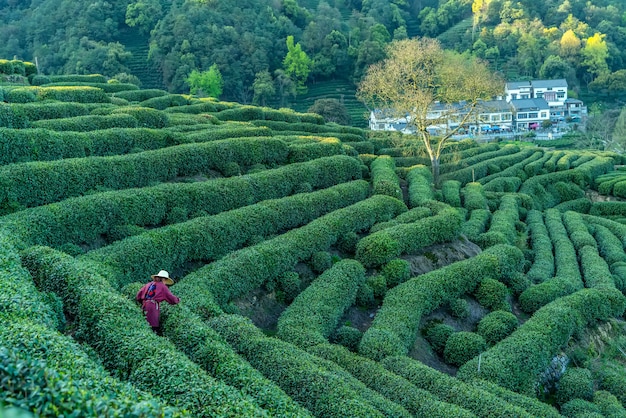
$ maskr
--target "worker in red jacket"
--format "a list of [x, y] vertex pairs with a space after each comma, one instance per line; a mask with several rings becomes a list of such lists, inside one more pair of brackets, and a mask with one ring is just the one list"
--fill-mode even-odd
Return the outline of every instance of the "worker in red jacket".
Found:
[[155, 333], [160, 334], [159, 326], [160, 306], [161, 302], [166, 301], [172, 305], [179, 303], [180, 299], [174, 295], [172, 293], [167, 286], [171, 285], [175, 282], [169, 277], [169, 273], [162, 269], [159, 273], [151, 276], [152, 281], [144, 285], [138, 292], [135, 299], [142, 304], [142, 308], [150, 325]]

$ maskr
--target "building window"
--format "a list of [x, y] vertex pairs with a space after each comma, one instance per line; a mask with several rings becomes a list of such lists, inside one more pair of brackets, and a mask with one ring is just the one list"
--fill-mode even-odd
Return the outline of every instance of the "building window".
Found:
[[536, 97], [538, 98], [542, 98], [544, 97], [544, 93], [542, 92], [537, 92]]
[[559, 99], [563, 99], [565, 96], [565, 92], [557, 92], [557, 96]]
[[547, 114], [547, 112], [541, 112], [541, 118], [544, 119], [548, 117]]
[[529, 94], [522, 94], [521, 97], [521, 99], [529, 99]]
[[528, 114], [526, 113], [519, 113], [518, 115], [518, 119], [526, 119], [528, 118]]
[[528, 114], [528, 118], [534, 119], [538, 118], [538, 114], [537, 112], [533, 112]]
[[511, 96], [513, 100], [516, 100], [517, 98], [517, 94], [515, 93], [514, 92]]

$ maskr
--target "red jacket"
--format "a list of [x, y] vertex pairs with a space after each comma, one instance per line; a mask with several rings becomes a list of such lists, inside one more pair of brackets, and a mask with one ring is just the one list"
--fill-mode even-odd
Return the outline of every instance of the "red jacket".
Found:
[[180, 299], [171, 293], [168, 287], [162, 282], [154, 282], [154, 281], [146, 284], [139, 290], [136, 296], [136, 300], [142, 303], [142, 307], [146, 315], [146, 319], [152, 327], [158, 327], [160, 311], [159, 306], [160, 302], [166, 301], [172, 305], [179, 303]]

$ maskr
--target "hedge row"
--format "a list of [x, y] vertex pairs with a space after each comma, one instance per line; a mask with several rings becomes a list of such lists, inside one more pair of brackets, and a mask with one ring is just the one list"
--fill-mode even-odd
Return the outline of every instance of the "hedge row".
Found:
[[588, 324], [622, 315], [626, 306], [626, 298], [617, 289], [599, 288], [597, 289], [583, 289], [571, 295], [562, 297], [541, 308], [510, 336], [482, 354], [480, 370], [478, 366], [479, 358], [474, 358], [460, 368], [457, 376], [464, 380], [483, 379], [519, 393], [534, 395], [536, 382], [540, 374], [546, 370], [555, 354], [568, 342], [572, 335], [583, 331]]
[[409, 206], [413, 208], [417, 207], [431, 200], [434, 200], [434, 193], [432, 187], [432, 174], [430, 169], [424, 165], [418, 165], [410, 168], [406, 175], [406, 179], [408, 183], [408, 190]]
[[621, 239], [621, 242], [626, 250], [626, 225], [611, 220], [596, 216], [588, 215], [581, 215], [584, 221], [588, 223], [601, 225], [607, 228], [616, 236]]
[[598, 244], [598, 248], [601, 255], [610, 266], [618, 262], [626, 262], [626, 252], [624, 252], [624, 247], [619, 238], [606, 227], [602, 225], [594, 225], [592, 227], [595, 239]]
[[221, 315], [207, 320], [207, 324], [219, 333], [235, 350], [246, 358], [252, 366], [283, 389], [287, 394], [318, 417], [411, 417], [408, 411], [366, 387], [343, 369], [328, 361], [323, 360], [279, 339], [267, 337], [246, 318], [235, 315]]
[[370, 167], [373, 190], [373, 194], [381, 194], [391, 196], [403, 201], [402, 189], [401, 191], [399, 184], [399, 179], [395, 171], [395, 163], [392, 157], [386, 156], [380, 156], [373, 161]]
[[483, 185], [477, 182], [468, 183], [462, 188], [461, 195], [463, 203], [463, 207], [470, 212], [477, 209], [487, 209], [487, 201], [484, 194], [484, 190]]
[[164, 96], [168, 94], [165, 90], [155, 89], [140, 89], [138, 90], [128, 90], [117, 92], [112, 94], [112, 97], [116, 97], [124, 99], [130, 102], [141, 102], [155, 97], [159, 97]]
[[608, 265], [604, 259], [599, 254], [597, 249], [592, 246], [585, 246], [579, 250], [579, 254], [581, 267], [585, 284], [587, 288], [614, 288], [616, 287]]
[[441, 189], [442, 197], [443, 201], [451, 206], [456, 207], [461, 207], [461, 183], [455, 180], [447, 180], [442, 183]]
[[546, 162], [551, 158], [552, 154], [551, 152], [544, 152], [541, 158], [527, 164], [524, 168], [525, 174], [526, 172], [527, 177], [532, 177], [538, 175], [546, 174], [547, 172], [544, 166]]
[[51, 87], [18, 87], [5, 91], [4, 100], [10, 103], [26, 103], [47, 100], [54, 100], [64, 102], [93, 103], [110, 103], [110, 99], [102, 89], [88, 86], [55, 86]]
[[598, 217], [615, 216], [626, 217], [626, 202], [608, 201], [603, 202], [594, 202], [589, 210], [589, 214]]
[[411, 223], [415, 222], [421, 219], [429, 217], [433, 215], [431, 208], [423, 206], [421, 206], [409, 210], [399, 215], [391, 220], [383, 222], [380, 222], [371, 227], [369, 233], [373, 233], [402, 224]]
[[489, 175], [478, 180], [478, 181], [484, 185], [495, 180], [496, 179], [504, 177], [517, 177], [524, 181], [527, 177], [527, 172], [523, 169], [531, 163], [540, 159], [544, 155], [539, 150], [531, 153], [532, 149], [529, 149], [528, 152], [521, 161], [511, 162], [512, 164], [508, 164], [500, 171]]
[[527, 273], [528, 279], [534, 283], [540, 283], [554, 276], [555, 268], [555, 261], [553, 251], [553, 245], [544, 222], [542, 212], [535, 210], [529, 210], [525, 221], [529, 230], [531, 247], [533, 254], [532, 266]]
[[[169, 270], [174, 270], [191, 261], [208, 261], [215, 260], [242, 246], [253, 238], [263, 237], [310, 222], [324, 214], [365, 199], [369, 191], [369, 185], [364, 181], [355, 181], [315, 192], [301, 194], [281, 199], [269, 200], [212, 216], [199, 217], [186, 222], [149, 231], [88, 253], [85, 257], [107, 265], [110, 279], [122, 285], [135, 281], [139, 278], [148, 277], [164, 265], [170, 266]], [[235, 259], [234, 254], [227, 259]]]
[[176, 108], [194, 103], [190, 96], [178, 94], [166, 94], [168, 95], [153, 97], [140, 102], [139, 106], [152, 108], [160, 110], [165, 110], [169, 108]]
[[[524, 406], [509, 402], [485, 389], [478, 388], [470, 382], [466, 383], [460, 380], [436, 370], [410, 358], [401, 356], [394, 356], [382, 360], [382, 365], [389, 370], [405, 378], [418, 387], [428, 391], [446, 402], [453, 403], [470, 411], [478, 417], [512, 416], [521, 417], [530, 417], [535, 416], [532, 412], [525, 410]], [[546, 404], [545, 408], [534, 406], [544, 413], [543, 417], [559, 417], [558, 412]]]
[[31, 276], [22, 266], [19, 256], [4, 234], [0, 239], [0, 263], [1, 267], [0, 284], [4, 290], [0, 296], [0, 320], [3, 325], [0, 329], [0, 375], [4, 376], [0, 381], [0, 403], [25, 409], [40, 416], [77, 415], [94, 417], [133, 416], [187, 416], [183, 412], [167, 407], [160, 401], [128, 384], [113, 378], [96, 362], [91, 359], [82, 348], [68, 337], [54, 331], [64, 325], [64, 319], [59, 299], [49, 293], [40, 293], [35, 287]]
[[362, 355], [376, 360], [395, 355], [405, 355], [415, 339], [422, 315], [427, 314], [438, 307], [474, 290], [484, 278], [509, 279], [520, 270], [523, 256], [520, 250], [509, 246], [494, 246], [470, 259], [458, 262], [416, 277], [388, 291], [382, 305], [370, 327], [361, 340], [359, 351]]
[[[293, 269], [296, 264], [310, 259], [315, 252], [325, 251], [341, 237], [351, 232], [360, 232], [368, 229], [377, 222], [390, 219], [405, 211], [406, 207], [396, 199], [387, 196], [377, 195], [342, 209], [337, 210], [319, 218], [302, 227], [292, 230], [272, 239], [238, 251], [210, 265], [197, 270], [186, 277], [186, 281], [205, 283], [206, 288], [213, 294], [220, 305], [224, 305], [233, 299], [238, 298], [269, 281], [277, 279], [285, 272]], [[351, 204], [344, 200], [345, 204]]]
[[48, 77], [50, 81], [55, 83], [70, 82], [76, 82], [99, 83], [107, 83], [107, 79], [105, 76], [98, 74], [90, 74], [86, 75], [74, 74], [68, 75], [49, 75]]
[[310, 353], [331, 361], [343, 368], [373, 390], [405, 407], [414, 416], [439, 418], [458, 417], [474, 417], [475, 415], [468, 410], [454, 404], [440, 401], [437, 396], [413, 384], [402, 377], [384, 368], [381, 364], [355, 354], [340, 346], [328, 344], [320, 344], [309, 349]]
[[596, 188], [599, 193], [605, 195], [609, 195], [613, 194], [615, 184], [626, 181], [626, 176], [624, 172], [616, 171], [600, 176], [595, 179]]
[[93, 110], [94, 106], [105, 106], [101, 104], [90, 104], [71, 102], [49, 102], [41, 103], [37, 102], [37, 103], [13, 104], [13, 108], [19, 108], [28, 119], [29, 121], [33, 121], [45, 119], [51, 119], [64, 118], [89, 115], [88, 114]]
[[120, 114], [127, 114], [133, 116], [138, 121], [138, 127], [160, 129], [169, 125], [169, 116], [164, 112], [153, 108], [136, 106], [122, 106], [110, 109], [106, 108], [100, 108], [103, 113], [99, 113], [95, 110], [91, 113], [95, 115], [100, 114], [104, 115], [109, 114], [113, 115]]
[[580, 214], [572, 211], [563, 213], [562, 217], [563, 223], [568, 233], [570, 239], [576, 250], [579, 251], [586, 246], [590, 246], [597, 250], [597, 244], [593, 236], [589, 232], [587, 225], [583, 220]]
[[420, 249], [433, 244], [453, 241], [459, 234], [463, 220], [461, 214], [455, 209], [440, 203], [435, 208], [436, 214], [431, 217], [419, 219], [412, 223], [400, 224], [371, 234], [361, 239], [357, 244], [355, 258], [367, 267], [375, 267], [383, 264], [404, 254], [413, 254]]
[[441, 181], [450, 180], [458, 180], [464, 185], [471, 182], [479, 181], [489, 175], [502, 170], [502, 167], [509, 167], [533, 155], [535, 151], [532, 149], [527, 148], [514, 154], [505, 155], [475, 164], [465, 168], [441, 175], [440, 179]]
[[360, 178], [360, 162], [344, 155], [319, 159], [304, 163], [291, 164], [272, 170], [268, 170], [246, 176], [200, 182], [174, 184], [168, 183], [145, 188], [106, 192], [65, 200], [61, 202], [29, 209], [2, 218], [0, 224], [28, 245], [44, 245], [58, 247], [68, 244], [76, 245], [92, 244], [102, 237], [109, 241], [114, 240], [116, 230], [129, 226], [144, 227], [184, 221], [202, 215], [211, 215], [269, 199], [276, 199], [295, 193], [304, 185], [314, 189], [324, 188], [355, 179]]
[[174, 306], [162, 306], [161, 324], [164, 336], [174, 343], [178, 349], [218, 380], [238, 389], [243, 393], [255, 399], [257, 404], [274, 416], [287, 417], [311, 417], [310, 413], [298, 404], [273, 382], [265, 377], [246, 360], [236, 353], [230, 345], [223, 341], [219, 334], [211, 328], [197, 315], [190, 310], [189, 306], [193, 306], [196, 298], [201, 296], [203, 292], [193, 293], [192, 288], [180, 295], [180, 285], [177, 285], [176, 292], [184, 302]]
[[172, 113], [200, 114], [220, 112], [221, 111], [238, 107], [238, 103], [225, 102], [221, 102], [213, 100], [203, 99], [191, 103], [167, 108], [166, 111]]
[[487, 209], [475, 209], [470, 212], [469, 219], [463, 223], [461, 231], [470, 241], [475, 242], [480, 242], [480, 237], [485, 231], [491, 219], [492, 213]]
[[65, 88], [84, 88], [88, 87], [101, 89], [104, 93], [115, 93], [125, 91], [132, 91], [139, 90], [139, 87], [137, 85], [130, 83], [110, 83], [88, 82], [72, 81], [74, 82], [66, 81], [62, 82], [53, 82], [45, 84], [42, 88], [52, 88], [56, 87]]
[[[315, 122], [311, 123], [311, 121], [302, 121], [296, 125], [298, 129], [303, 132], [316, 133], [347, 133], [357, 135], [364, 137], [364, 133], [363, 129], [359, 128], [340, 125], [333, 125], [323, 124], [323, 119], [321, 116], [314, 114], [306, 114], [309, 115], [313, 115], [316, 117]], [[274, 131], [293, 131], [295, 126], [291, 123], [279, 121], [265, 120], [252, 120], [251, 123], [257, 126], [264, 126], [268, 127]]]
[[[219, 120], [242, 121], [272, 121], [283, 122], [291, 124], [303, 124], [324, 125], [324, 120], [322, 116], [312, 113], [298, 113], [288, 109], [283, 109], [279, 110], [263, 107], [243, 105], [220, 111], [215, 115]], [[346, 127], [349, 130], [356, 128]]]
[[479, 236], [479, 245], [483, 248], [498, 244], [508, 244], [513, 245], [517, 242], [518, 234], [516, 226], [520, 220], [519, 205], [518, 199], [516, 195], [512, 194], [503, 196], [500, 202], [499, 209], [494, 212], [492, 216], [490, 226], [487, 232]]
[[544, 165], [545, 170], [550, 173], [555, 171], [556, 169], [556, 165], [557, 161], [565, 155], [565, 151], [556, 151], [549, 153], [551, 154], [549, 159], [548, 159]]
[[546, 277], [542, 283], [530, 287], [523, 292], [519, 297], [520, 307], [526, 312], [533, 312], [545, 305], [563, 296], [571, 294], [583, 288], [582, 276], [578, 266], [578, 261], [575, 248], [570, 240], [562, 220], [560, 212], [555, 209], [550, 209], [545, 211], [545, 224], [554, 248], [554, 252], [556, 275], [553, 279]]
[[[440, 173], [443, 174], [452, 172], [496, 158], [517, 153], [521, 150], [517, 145], [507, 145], [501, 148], [500, 148], [498, 144], [490, 144], [483, 147], [470, 148], [469, 150], [465, 150], [457, 154], [458, 162], [449, 162], [440, 165]], [[448, 160], [452, 159], [455, 154], [448, 154]]]
[[505, 192], [510, 192], [514, 193], [518, 191], [522, 183], [522, 179], [516, 176], [514, 177], [497, 177], [484, 184], [484, 191]]
[[365, 270], [361, 264], [354, 260], [344, 260], [335, 264], [314, 280], [305, 290], [301, 292], [280, 316], [277, 325], [277, 336], [282, 339], [304, 349], [314, 345], [325, 343], [335, 329], [345, 310], [353, 305], [359, 287], [365, 280]]
[[[0, 127], [5, 127], [17, 129], [20, 129], [29, 127], [30, 123], [28, 119], [22, 108], [18, 105], [12, 104], [8, 104], [0, 101]], [[2, 99], [2, 90], [0, 90], [0, 99]]]
[[[346, 153], [342, 143], [335, 138], [309, 137], [306, 142], [289, 144], [289, 151], [288, 162], [293, 163], [306, 161], [317, 158]], [[278, 135], [273, 138], [280, 138]]]
[[139, 309], [135, 304], [114, 291], [104, 278], [69, 256], [46, 247], [31, 247], [23, 253], [23, 262], [32, 274], [35, 281], [43, 290], [55, 292], [63, 301], [64, 309], [75, 318], [77, 330], [75, 335], [94, 349], [106, 368], [129, 382], [139, 389], [148, 391], [167, 402], [187, 410], [194, 416], [237, 416], [248, 415], [269, 416], [267, 412], [256, 405], [253, 400], [235, 389], [213, 378], [177, 350], [169, 340], [160, 338], [153, 333]]
[[34, 63], [20, 60], [12, 60], [0, 59], [0, 73], [10, 75], [16, 74], [28, 77], [29, 76], [37, 73], [37, 68]]
[[569, 170], [572, 165], [572, 163], [580, 157], [580, 154], [576, 152], [567, 152], [559, 158], [556, 162], [555, 166], [555, 170], [558, 171]]
[[139, 127], [139, 122], [135, 117], [125, 114], [101, 115], [90, 115], [65, 118], [41, 120], [35, 121], [30, 124], [34, 128], [41, 128], [56, 131], [75, 131], [82, 132], [114, 128], [135, 128]]
[[78, 158], [51, 162], [35, 162], [9, 165], [0, 167], [0, 206], [5, 202], [13, 202], [28, 207], [37, 206], [80, 195], [97, 188], [119, 189], [145, 186], [158, 182], [167, 181], [179, 176], [190, 176], [205, 173], [210, 170], [226, 170], [229, 163], [236, 163], [240, 166], [251, 166], [255, 164], [280, 164], [287, 160], [289, 149], [285, 142], [269, 138], [239, 138], [198, 144], [186, 144], [163, 149], [122, 156]]
[[592, 203], [588, 198], [584, 197], [585, 198], [581, 198], [563, 202], [553, 207], [563, 213], [567, 211], [573, 211], [581, 213], [588, 213], [591, 207]]

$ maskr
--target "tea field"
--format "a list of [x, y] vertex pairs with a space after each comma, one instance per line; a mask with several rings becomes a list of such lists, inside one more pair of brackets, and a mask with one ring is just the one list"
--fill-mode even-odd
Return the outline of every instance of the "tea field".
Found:
[[[33, 76], [29, 85], [0, 85], [0, 404], [39, 416], [214, 417], [626, 417], [626, 296], [626, 173], [622, 154], [463, 141], [450, 144], [442, 158], [440, 182], [435, 186], [425, 157], [408, 157], [393, 136], [323, 122], [319, 115], [202, 99], [108, 81], [95, 76]], [[162, 336], [153, 333], [133, 295], [162, 268], [176, 280], [171, 289], [182, 303], [162, 308]]]

